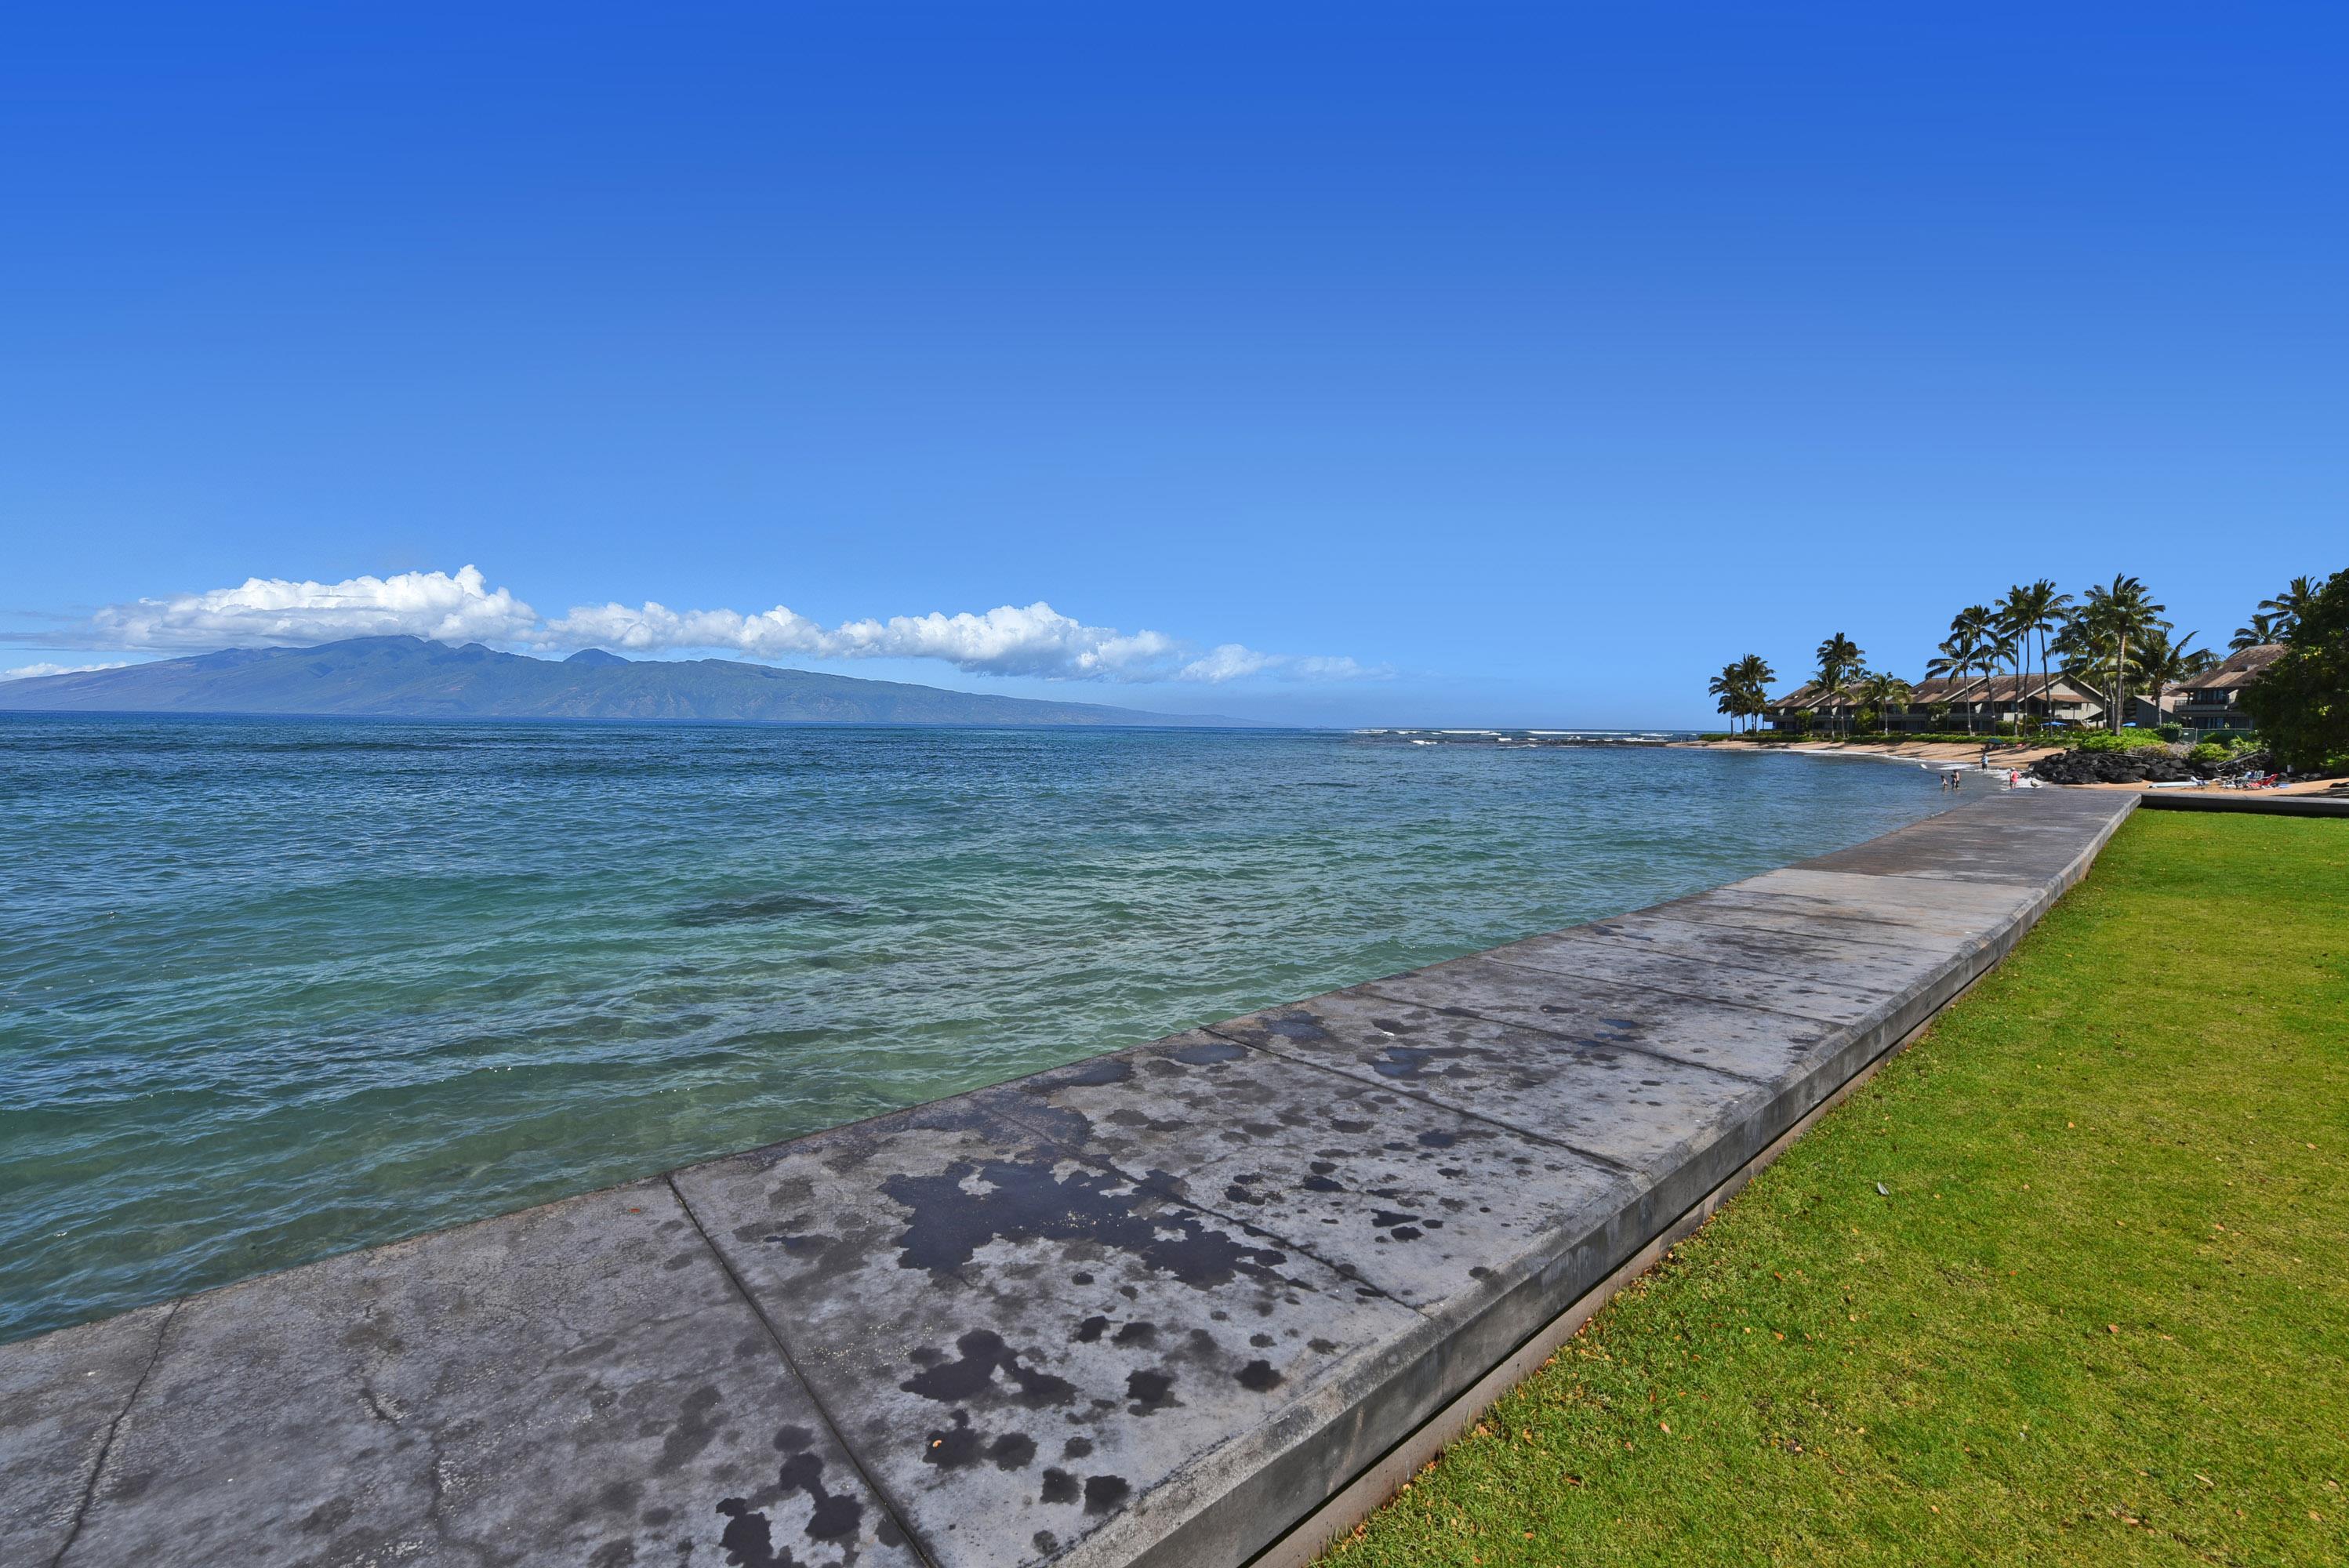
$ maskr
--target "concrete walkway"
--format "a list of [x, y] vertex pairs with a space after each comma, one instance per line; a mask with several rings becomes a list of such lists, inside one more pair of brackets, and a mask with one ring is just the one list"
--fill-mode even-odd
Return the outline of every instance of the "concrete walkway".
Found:
[[0, 1347], [0, 1563], [744, 1565], [1239, 1564], [1268, 1546], [1494, 1371], [1989, 967], [2085, 868], [2137, 797], [2043, 789], [1985, 799], [1853, 849], [1689, 898], [1288, 1006], [945, 1102]]

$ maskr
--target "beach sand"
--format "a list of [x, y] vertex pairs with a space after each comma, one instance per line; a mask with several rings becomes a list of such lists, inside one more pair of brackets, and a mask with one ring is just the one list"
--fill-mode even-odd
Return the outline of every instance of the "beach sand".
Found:
[[[1979, 763], [1984, 748], [1979, 744], [1889, 742], [1857, 738], [1853, 740], [1764, 744], [1744, 740], [1678, 741], [1674, 745], [1719, 749], [1776, 750], [1800, 754], [1867, 755], [1930, 763]], [[1992, 772], [2010, 768], [2026, 769], [2037, 759], [2062, 750], [2062, 747], [1992, 743], [1990, 748]], [[2299, 781], [2260, 792], [2280, 795], [2323, 795], [2333, 791], [2344, 782], [2337, 779], [2316, 779]], [[2142, 783], [2099, 783], [2049, 787], [2144, 792], [2154, 787]]]

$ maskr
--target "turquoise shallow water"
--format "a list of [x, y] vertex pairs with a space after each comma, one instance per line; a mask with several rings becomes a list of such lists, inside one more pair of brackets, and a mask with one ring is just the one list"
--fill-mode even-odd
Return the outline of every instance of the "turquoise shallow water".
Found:
[[835, 1124], [1227, 1016], [1685, 892], [1870, 837], [1946, 805], [1924, 772], [1874, 763], [1681, 750], [1428, 746], [1329, 734], [491, 725], [0, 717], [0, 1340]]

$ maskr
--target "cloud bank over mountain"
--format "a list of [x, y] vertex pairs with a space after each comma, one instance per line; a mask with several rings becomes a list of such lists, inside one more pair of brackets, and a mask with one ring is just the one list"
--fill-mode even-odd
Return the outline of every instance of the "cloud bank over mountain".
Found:
[[597, 646], [633, 654], [730, 652], [757, 661], [792, 658], [834, 661], [885, 658], [940, 661], [970, 674], [1137, 683], [1177, 681], [1216, 684], [1251, 678], [1338, 682], [1386, 675], [1346, 656], [1277, 655], [1230, 643], [1205, 648], [1160, 632], [1090, 625], [1040, 602], [984, 611], [854, 619], [830, 627], [781, 605], [749, 614], [728, 608], [677, 610], [655, 602], [577, 606], [550, 619], [470, 564], [452, 574], [437, 571], [360, 576], [332, 583], [254, 577], [236, 586], [106, 605], [78, 632], [80, 644], [96, 648], [174, 652], [238, 645], [301, 645], [357, 637], [409, 634], [446, 643], [472, 642], [550, 652]]
[[70, 665], [48, 662], [36, 662], [26, 665], [0, 669], [0, 681], [39, 678], [58, 675], [89, 674], [129, 667], [126, 663], [120, 662]]

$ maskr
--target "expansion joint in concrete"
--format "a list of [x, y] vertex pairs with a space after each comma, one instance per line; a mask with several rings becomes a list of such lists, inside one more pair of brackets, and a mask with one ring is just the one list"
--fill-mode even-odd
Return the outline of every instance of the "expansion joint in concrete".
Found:
[[[1725, 994], [1699, 992], [1619, 975], [1609, 975], [1608, 985], [1646, 991], [1804, 1022], [1837, 1025], [1838, 1020], [1801, 1013]], [[1550, 978], [1571, 981], [1577, 976], [1540, 965], [1520, 963], [1495, 954], [1489, 955], [1492, 962], [1523, 973], [1540, 975]], [[1896, 994], [1888, 993], [1876, 998], [1878, 1003], [1891, 1000]]]
[[748, 1306], [764, 1329], [787, 1371], [823, 1423], [833, 1439], [909, 1547], [927, 1568], [939, 1568], [936, 1554], [909, 1524], [906, 1511], [869, 1469], [842, 1429], [836, 1416], [802, 1368], [788, 1342], [754, 1292], [750, 1291], [723, 1250], [715, 1243], [698, 1212], [670, 1172], [661, 1178], [702, 1243], [726, 1276], [738, 1297]]
[[[1600, 922], [1579, 934], [1591, 942], [1614, 951], [1649, 955], [1658, 951], [1631, 937], [1609, 930]], [[1707, 952], [1702, 960], [1713, 967], [1733, 969], [1742, 974], [1777, 975], [1782, 972], [1764, 963], [1749, 963]], [[1701, 1000], [1724, 1000], [1723, 996], [1674, 990], [1672, 994], [1689, 995]], [[1499, 956], [1496, 949], [1494, 961], [1526, 968], [1540, 968]], [[1686, 923], [1701, 926], [1717, 923], [1691, 921]], [[1868, 944], [1872, 946], [1887, 945], [1882, 944]], [[1667, 987], [1651, 987], [1657, 989], [1672, 990]], [[1750, 932], [1752, 927], [1738, 927]]]
[[[1768, 1078], [1650, 1049], [1630, 1042], [1609, 1040], [1603, 1045], [1605, 1050], [1626, 1052], [1682, 1068], [1695, 1066], [1755, 1086], [1767, 1086], [1771, 1081]], [[1455, 1006], [1445, 1010], [1504, 1027], [1526, 1030], [1580, 1047], [1592, 1044], [1584, 1038], [1512, 1017], [1503, 1016]], [[1368, 994], [1404, 1006], [1421, 1005], [1412, 999], [1383, 990], [1376, 981], [1365, 983], [1358, 988]], [[1803, 1022], [1816, 1023], [1820, 1020], [1805, 1018]], [[1776, 1015], [1787, 1018], [1793, 1015]]]
[[[1486, 1126], [1557, 1149], [1627, 1177], [1644, 1179], [1636, 1166], [1547, 1133], [1416, 1092], [1393, 1082], [1377, 1085], [1381, 1090], [1440, 1112]], [[1363, 1082], [1355, 1076], [1317, 1061], [1237, 1037], [1209, 1025], [1205, 1031], [1263, 1057], [1331, 1078], [1350, 1086]]]
[[[1815, 912], [1792, 910], [1820, 923], [1821, 930], [1839, 941], [1906, 951], [1914, 945], [1914, 934], [1899, 939], [1861, 934], [1862, 922], [1819, 914]], [[1723, 916], [1725, 912], [1707, 910], [1701, 921], [1692, 920], [1692, 923], [1719, 926], [1730, 930], [1766, 935], [1784, 935], [1786, 928], [1782, 925], [1755, 924]], [[1666, 915], [1681, 919], [1692, 919], [1685, 913], [1668, 905], [1630, 913]]]

